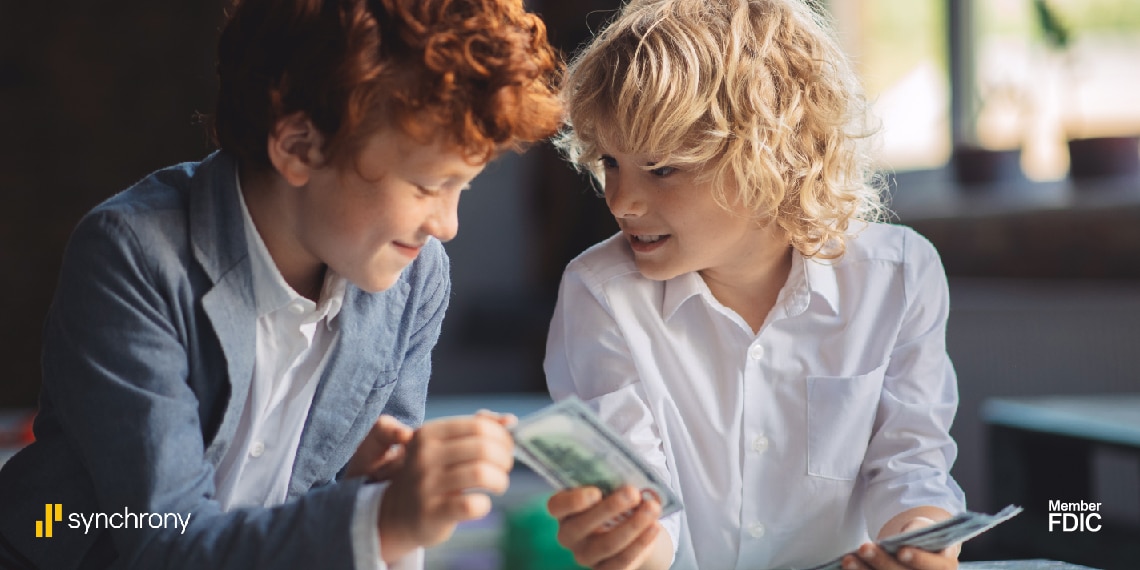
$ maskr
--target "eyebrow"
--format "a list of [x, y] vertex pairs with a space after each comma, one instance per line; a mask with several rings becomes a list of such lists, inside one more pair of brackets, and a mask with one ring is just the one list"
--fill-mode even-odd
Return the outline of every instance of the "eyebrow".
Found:
[[[598, 153], [599, 158], [605, 158], [607, 157], [616, 161], [617, 157], [609, 153], [605, 152]], [[663, 161], [651, 162], [653, 161], [648, 161], [642, 166], [649, 167], [655, 167], [662, 164]]]

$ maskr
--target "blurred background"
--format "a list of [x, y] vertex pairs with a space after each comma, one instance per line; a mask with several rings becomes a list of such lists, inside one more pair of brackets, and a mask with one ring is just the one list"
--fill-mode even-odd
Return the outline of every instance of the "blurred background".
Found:
[[[952, 285], [948, 346], [959, 374], [961, 405], [953, 431], [961, 451], [954, 471], [974, 510], [995, 511], [1008, 502], [1031, 501], [1030, 491], [1050, 493], [1051, 472], [1077, 473], [1060, 484], [1072, 498], [1105, 502], [1106, 531], [1074, 540], [1049, 540], [1042, 513], [1022, 515], [1024, 529], [981, 537], [967, 547], [964, 558], [1035, 557], [1062, 559], [1103, 568], [1140, 568], [1136, 537], [1140, 534], [1140, 400], [1129, 399], [1140, 387], [1140, 7], [1134, 0], [833, 0], [824, 3], [863, 77], [883, 128], [877, 143], [879, 161], [889, 180], [894, 221], [915, 227], [939, 248]], [[201, 158], [213, 149], [196, 115], [213, 109], [213, 57], [225, 0], [0, 2], [0, 190], [7, 204], [0, 213], [0, 314], [9, 320], [1, 330], [0, 445], [16, 446], [25, 413], [34, 410], [40, 382], [40, 331], [68, 235], [84, 212], [157, 168]], [[453, 300], [436, 355], [429, 409], [467, 412], [495, 403], [523, 411], [542, 404], [545, 390], [540, 360], [562, 268], [575, 254], [617, 230], [602, 202], [547, 144], [490, 165], [460, 204], [460, 235], [448, 245], [454, 278]], [[567, 57], [610, 17], [619, 0], [534, 0], [530, 5], [546, 19], [552, 39]], [[464, 554], [436, 557], [439, 567], [498, 567], [502, 559]], [[505, 525], [472, 527], [466, 544], [483, 545]], [[1027, 429], [1023, 420], [1044, 409], [1046, 419]], [[1088, 420], [1115, 435], [1089, 435]], [[1112, 415], [1098, 406], [1115, 402]], [[995, 443], [1013, 440], [1012, 451]]]

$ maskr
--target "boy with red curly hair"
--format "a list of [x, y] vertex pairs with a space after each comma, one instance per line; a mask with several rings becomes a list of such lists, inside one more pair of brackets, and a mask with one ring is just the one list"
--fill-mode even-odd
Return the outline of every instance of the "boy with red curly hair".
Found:
[[[212, 128], [220, 150], [201, 161], [162, 169], [97, 207], [80, 222], [70, 241], [44, 332], [44, 382], [34, 441], [0, 470], [0, 568], [373, 568], [422, 566], [422, 548], [447, 539], [457, 522], [481, 516], [491, 507], [488, 494], [506, 489], [513, 448], [502, 417], [488, 413], [421, 424], [433, 348], [451, 291], [443, 243], [456, 235], [459, 194], [493, 157], [554, 133], [561, 117], [554, 86], [559, 67], [540, 20], [515, 0], [245, 0], [233, 6], [218, 47], [219, 98]], [[44, 518], [46, 504], [62, 516]], [[36, 538], [36, 520], [49, 538]]]

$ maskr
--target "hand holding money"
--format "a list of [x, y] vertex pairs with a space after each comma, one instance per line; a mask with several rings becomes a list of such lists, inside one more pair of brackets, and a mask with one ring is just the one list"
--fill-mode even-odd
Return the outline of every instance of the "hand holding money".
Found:
[[[599, 488], [590, 486], [567, 489], [554, 494], [548, 502], [548, 510], [559, 523], [558, 542], [572, 553], [577, 563], [588, 568], [607, 570], [642, 568], [647, 559], [655, 554], [654, 544], [668, 536], [657, 522], [661, 507], [656, 499], [645, 496], [630, 486], [623, 486], [604, 498]], [[667, 553], [671, 555], [671, 544], [666, 543]], [[667, 557], [661, 567], [668, 566]]]
[[681, 510], [680, 500], [659, 475], [651, 468], [585, 404], [572, 397], [523, 418], [512, 428], [518, 459], [559, 489], [548, 502], [548, 509], [559, 522], [558, 542], [574, 554], [576, 561], [583, 566], [603, 570], [620, 570], [636, 568], [667, 568], [672, 557], [673, 548], [669, 536], [657, 521], [659, 517]]
[[405, 446], [403, 466], [394, 475], [381, 503], [378, 524], [383, 559], [391, 564], [417, 547], [437, 545], [450, 536], [458, 522], [482, 517], [490, 511], [491, 503], [488, 493], [502, 494], [508, 486], [508, 474], [513, 464], [513, 441], [502, 420], [487, 413], [481, 413], [474, 416], [447, 418], [427, 422], [417, 430]]
[[[917, 570], [937, 570], [958, 568], [957, 558], [935, 554], [966, 541], [1013, 517], [1023, 510], [1010, 504], [995, 515], [967, 511], [927, 526], [884, 538], [868, 551], [858, 550], [859, 556], [846, 555], [807, 570], [846, 570], [849, 562], [857, 569], [898, 569], [900, 562], [907, 565], [903, 568], [913, 568]], [[861, 556], [869, 552], [871, 557]]]
[[661, 511], [660, 516], [666, 516], [681, 509], [680, 500], [664, 480], [589, 408], [577, 398], [570, 397], [521, 419], [511, 430], [515, 440], [518, 459], [560, 490], [595, 486], [605, 498], [619, 489], [626, 484], [660, 503]]

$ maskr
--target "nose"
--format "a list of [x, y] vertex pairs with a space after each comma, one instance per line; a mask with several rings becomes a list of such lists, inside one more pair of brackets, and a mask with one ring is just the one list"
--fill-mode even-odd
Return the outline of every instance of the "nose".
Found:
[[618, 219], [639, 217], [645, 214], [647, 209], [646, 198], [641, 188], [635, 183], [631, 181], [622, 181], [620, 174], [613, 176], [607, 176], [604, 188], [604, 197], [613, 216]]
[[438, 201], [436, 207], [425, 220], [423, 231], [443, 242], [448, 242], [458, 234], [458, 211], [459, 192], [449, 193]]

